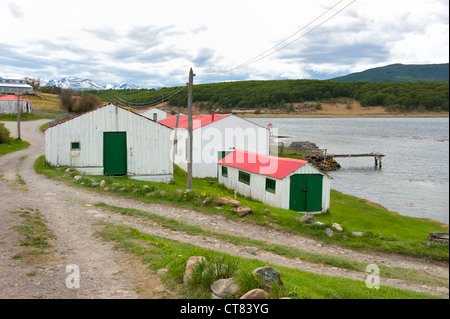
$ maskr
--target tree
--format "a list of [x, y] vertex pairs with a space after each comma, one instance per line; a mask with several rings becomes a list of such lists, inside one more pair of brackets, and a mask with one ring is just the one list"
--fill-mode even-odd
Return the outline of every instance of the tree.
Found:
[[69, 112], [73, 112], [74, 111], [75, 101], [74, 95], [72, 89], [63, 89], [59, 95], [61, 100], [61, 107]]
[[38, 79], [31, 78], [29, 77], [25, 77], [24, 79], [26, 84], [32, 86], [33, 90], [33, 91], [37, 91], [39, 89], [41, 81]]

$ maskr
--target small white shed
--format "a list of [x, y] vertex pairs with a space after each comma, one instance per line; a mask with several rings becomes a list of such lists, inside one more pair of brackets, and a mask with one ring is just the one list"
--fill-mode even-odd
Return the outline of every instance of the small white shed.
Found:
[[[192, 170], [193, 177], [201, 178], [208, 177], [218, 177], [218, 172], [217, 162], [235, 149], [243, 149], [264, 154], [269, 154], [269, 130], [264, 127], [250, 121], [231, 114], [213, 114], [193, 116], [193, 161]], [[158, 122], [174, 129], [174, 135], [176, 135], [176, 143], [174, 160], [177, 165], [187, 172], [188, 156], [188, 116], [180, 114], [178, 126], [176, 130], [176, 122], [177, 116], [170, 117]]]
[[322, 172], [306, 161], [261, 154], [240, 150], [236, 150], [218, 162], [219, 172], [219, 183], [243, 195], [260, 201], [270, 206], [302, 212], [318, 213], [328, 211], [330, 204], [330, 177]]
[[[13, 95], [6, 95], [0, 97], [0, 114], [17, 114], [18, 108], [17, 96]], [[32, 101], [26, 99], [20, 98], [19, 101], [19, 108], [21, 113], [31, 113], [32, 111]]]
[[169, 113], [165, 111], [158, 109], [154, 107], [150, 107], [152, 108], [148, 108], [141, 110], [137, 111], [137, 113], [146, 117], [154, 121], [158, 121], [174, 116]]
[[170, 182], [173, 178], [173, 169], [171, 153], [172, 144], [170, 140], [171, 130], [165, 126], [119, 106], [108, 104], [75, 117], [49, 127], [45, 131], [45, 157], [47, 162], [54, 166], [70, 166], [76, 168], [83, 173], [93, 175], [127, 175], [132, 178], [143, 180], [162, 182]]

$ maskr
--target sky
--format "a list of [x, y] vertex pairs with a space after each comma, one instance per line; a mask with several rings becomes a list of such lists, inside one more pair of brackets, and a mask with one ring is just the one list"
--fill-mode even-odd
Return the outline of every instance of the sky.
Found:
[[124, 82], [145, 87], [173, 87], [187, 84], [190, 67], [195, 71], [194, 84], [228, 81], [290, 79], [325, 79], [396, 63], [417, 64], [449, 63], [449, 0], [229, 0], [225, 1], [207, 0], [150, 0], [146, 1], [86, 0], [71, 1], [51, 0], [0, 0], [0, 76], [16, 78], [28, 77], [58, 80], [67, 76], [87, 78], [102, 85]]

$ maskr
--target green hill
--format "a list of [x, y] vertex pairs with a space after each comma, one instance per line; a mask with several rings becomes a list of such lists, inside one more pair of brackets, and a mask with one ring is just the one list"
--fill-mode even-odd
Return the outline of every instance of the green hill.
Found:
[[[302, 103], [306, 101], [320, 102], [334, 100], [338, 98], [351, 98], [361, 103], [362, 106], [379, 106], [392, 107], [406, 111], [421, 109], [441, 111], [449, 111], [449, 82], [413, 82], [403, 83], [347, 82], [312, 80], [270, 80], [268, 81], [245, 81], [202, 84], [194, 85], [193, 94], [193, 101], [199, 104], [200, 109], [220, 108], [226, 111], [235, 108], [246, 109], [269, 108], [289, 108], [292, 103]], [[126, 101], [143, 104], [152, 101], [168, 101], [171, 106], [187, 107], [187, 87], [173, 87], [156, 90], [111, 90], [93, 91], [104, 101], [113, 102], [115, 95]]]
[[394, 64], [382, 67], [375, 68], [331, 79], [335, 81], [346, 82], [364, 81], [367, 82], [449, 82], [449, 63], [445, 63], [443, 64], [410, 65], [398, 64]]

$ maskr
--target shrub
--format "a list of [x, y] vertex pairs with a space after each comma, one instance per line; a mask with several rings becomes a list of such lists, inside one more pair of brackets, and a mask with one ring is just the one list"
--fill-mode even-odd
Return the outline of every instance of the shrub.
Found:
[[3, 144], [10, 143], [11, 139], [10, 135], [10, 131], [5, 127], [4, 123], [0, 123], [0, 144], [5, 143]]

